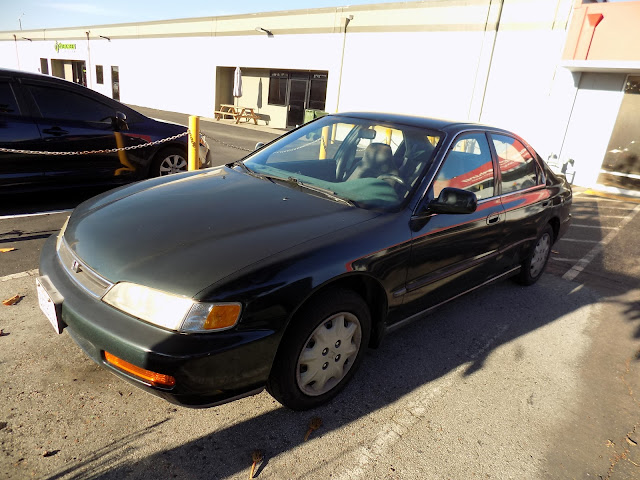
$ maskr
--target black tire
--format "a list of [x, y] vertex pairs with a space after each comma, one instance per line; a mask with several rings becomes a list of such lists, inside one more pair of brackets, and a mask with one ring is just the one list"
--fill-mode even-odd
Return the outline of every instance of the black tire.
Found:
[[522, 264], [520, 273], [515, 278], [517, 283], [528, 286], [534, 284], [542, 275], [546, 267], [547, 262], [551, 252], [551, 248], [554, 242], [554, 235], [552, 227], [547, 224], [536, 241], [536, 244], [527, 258]]
[[[320, 294], [305, 305], [292, 321], [282, 340], [267, 383], [267, 389], [275, 399], [292, 410], [305, 410], [317, 407], [327, 402], [340, 392], [350, 380], [360, 364], [369, 341], [371, 326], [371, 321], [368, 307], [360, 296], [349, 290], [333, 290]], [[307, 358], [303, 359], [303, 353]]]
[[186, 172], [188, 168], [188, 158], [186, 153], [183, 149], [176, 147], [167, 147], [157, 153], [150, 169], [150, 177], [157, 177], [175, 173]]

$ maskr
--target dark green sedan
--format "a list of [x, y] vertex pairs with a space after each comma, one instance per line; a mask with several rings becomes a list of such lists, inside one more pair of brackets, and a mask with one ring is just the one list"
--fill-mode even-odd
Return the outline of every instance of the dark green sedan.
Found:
[[67, 332], [92, 359], [126, 380], [172, 402], [191, 407], [212, 406], [267, 389], [278, 401], [293, 409], [308, 409], [327, 402], [345, 386], [362, 361], [365, 348], [378, 346], [385, 333], [424, 315], [460, 295], [507, 276], [530, 285], [542, 275], [553, 244], [569, 227], [572, 192], [565, 179], [552, 173], [532, 148], [519, 137], [507, 131], [481, 125], [377, 113], [351, 113], [321, 117], [256, 150], [245, 159], [225, 166], [144, 181], [101, 194], [77, 207], [57, 237], [49, 239], [42, 252], [37, 283], [41, 308], [57, 333]]

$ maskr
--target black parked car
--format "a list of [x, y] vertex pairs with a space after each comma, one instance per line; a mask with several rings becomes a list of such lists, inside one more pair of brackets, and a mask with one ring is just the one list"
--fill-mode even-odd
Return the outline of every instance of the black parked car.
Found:
[[[57, 78], [44, 75], [0, 69], [0, 148], [44, 152], [78, 152], [111, 149], [145, 144], [184, 133], [187, 127], [151, 119], [120, 103], [83, 86]], [[0, 151], [0, 193], [67, 185], [123, 184], [136, 180], [187, 170], [187, 136], [153, 146], [120, 152], [85, 155], [65, 155], [29, 154]], [[211, 166], [209, 149], [205, 139], [200, 137], [200, 162], [203, 167]]]
[[568, 229], [572, 191], [565, 180], [554, 175], [529, 145], [511, 132], [480, 125], [385, 114], [354, 113], [326, 116], [302, 126], [235, 163], [212, 169], [149, 180], [102, 194], [78, 206], [57, 238], [51, 238], [43, 249], [37, 283], [42, 308], [58, 333], [66, 329], [91, 358], [129, 381], [172, 402], [188, 406], [210, 406], [266, 389], [290, 409], [310, 409], [331, 399], [350, 380], [368, 346], [377, 346], [386, 332], [421, 316], [457, 296], [511, 275], [522, 284], [533, 284], [542, 274], [554, 242]]

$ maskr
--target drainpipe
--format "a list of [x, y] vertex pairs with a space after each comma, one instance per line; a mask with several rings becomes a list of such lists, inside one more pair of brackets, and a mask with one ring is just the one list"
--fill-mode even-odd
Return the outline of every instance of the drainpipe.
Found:
[[339, 110], [339, 106], [341, 87], [343, 70], [345, 50], [346, 40], [347, 28], [350, 22], [354, 18], [353, 15], [349, 15], [344, 18], [344, 23], [343, 40], [341, 60], [340, 70], [339, 77], [339, 82], [337, 95], [336, 110], [336, 114]]
[[18, 70], [20, 70], [20, 63], [18, 49], [17, 38], [15, 34], [13, 34], [14, 38], [16, 53], [17, 62]]
[[490, 76], [492, 66], [493, 58], [498, 36], [501, 18], [503, 8], [504, 4], [504, 0], [500, 0], [499, 10], [496, 22], [494, 39], [493, 39], [487, 72], [478, 116], [478, 120], [480, 123], [482, 115]]
[[87, 79], [87, 86], [88, 88], [92, 88], [91, 75], [91, 62], [90, 45], [90, 41], [89, 37], [90, 31], [86, 31], [87, 41], [88, 56], [87, 67], [86, 75]]

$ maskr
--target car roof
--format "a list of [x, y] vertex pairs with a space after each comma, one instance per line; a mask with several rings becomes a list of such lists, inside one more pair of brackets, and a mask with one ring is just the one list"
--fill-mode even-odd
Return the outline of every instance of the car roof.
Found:
[[464, 130], [477, 129], [483, 129], [495, 131], [501, 131], [507, 133], [511, 133], [506, 130], [479, 123], [446, 119], [399, 114], [378, 112], [342, 112], [335, 115], [357, 118], [373, 121], [395, 123], [427, 129], [436, 130], [452, 133]]
[[[59, 78], [57, 77], [53, 77], [49, 75], [46, 75], [39, 73], [30, 72], [19, 70], [3, 68], [0, 68], [0, 75], [10, 76], [15, 77], [17, 76], [22, 77], [30, 77], [38, 79], [48, 78]], [[63, 79], [58, 79], [61, 80]]]

